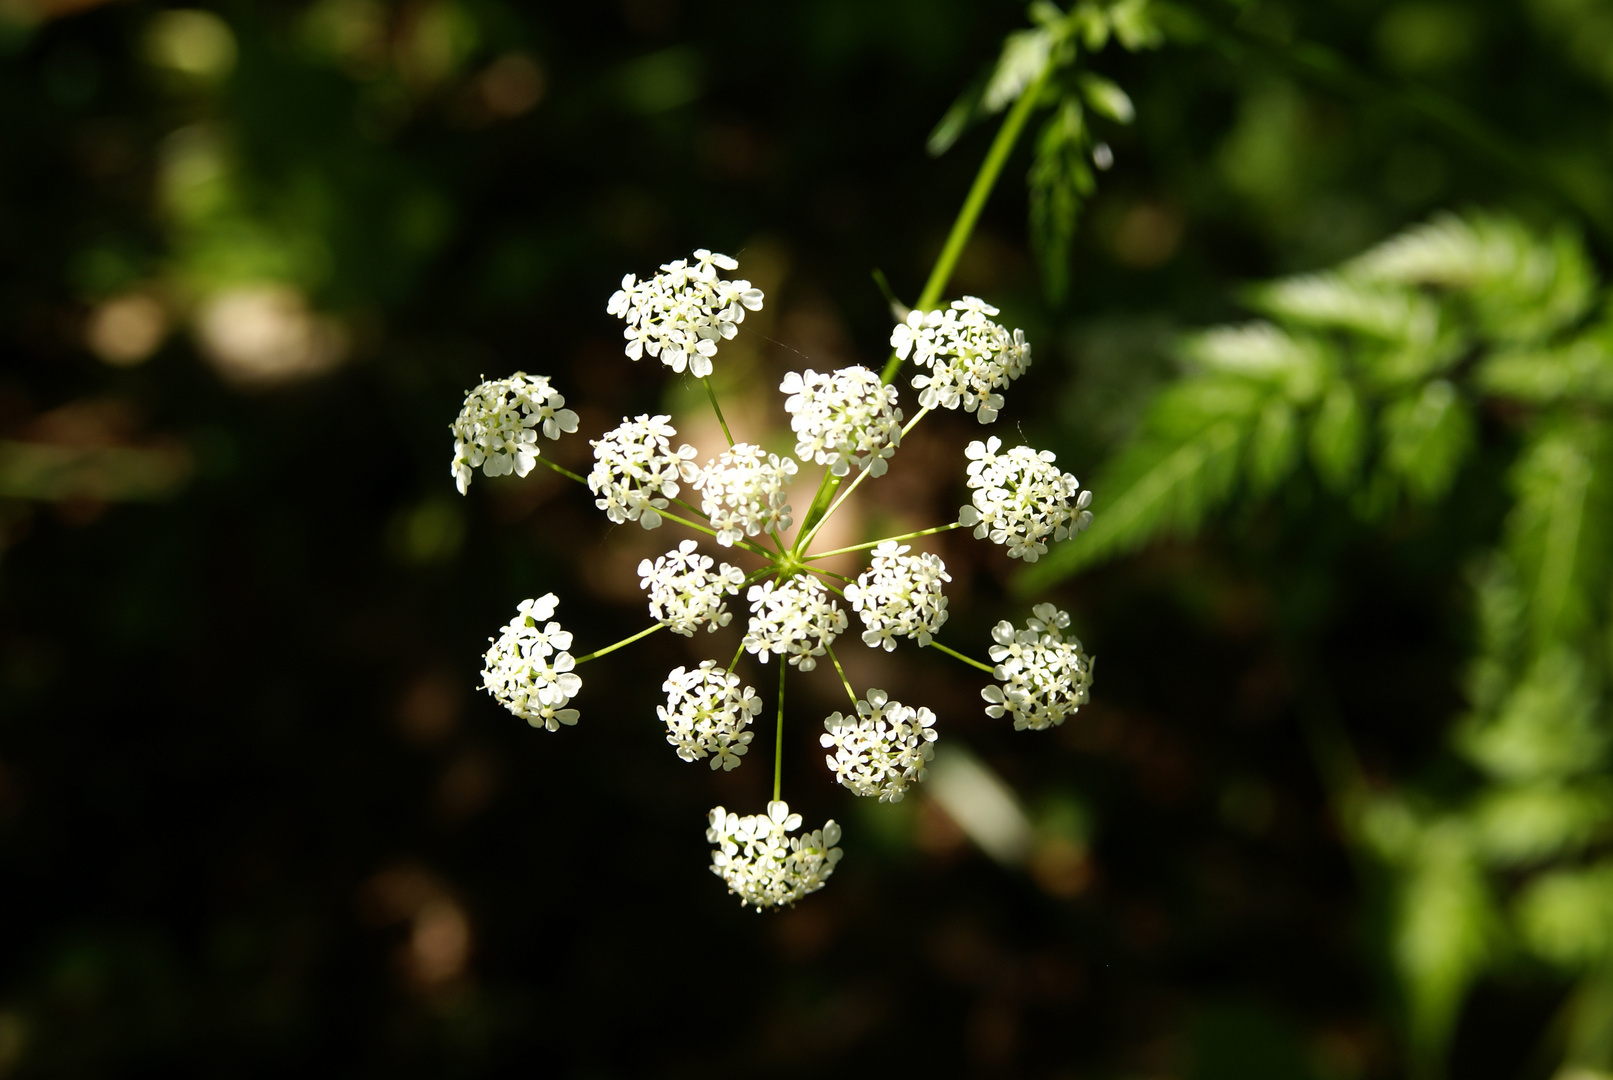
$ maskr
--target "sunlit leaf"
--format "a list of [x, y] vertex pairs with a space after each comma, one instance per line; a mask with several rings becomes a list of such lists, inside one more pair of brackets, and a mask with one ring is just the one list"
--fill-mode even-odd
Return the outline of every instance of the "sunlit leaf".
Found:
[[1356, 478], [1365, 449], [1366, 419], [1359, 397], [1347, 382], [1338, 381], [1327, 391], [1311, 425], [1309, 445], [1312, 460], [1322, 480], [1335, 490], [1347, 490]]
[[985, 114], [981, 105], [992, 70], [988, 69], [979, 74], [953, 103], [929, 135], [926, 144], [927, 152], [932, 156], [940, 156], [950, 149], [968, 128]]
[[1568, 966], [1587, 967], [1613, 959], [1613, 864], [1604, 862], [1587, 868], [1564, 869], [1547, 872], [1529, 884], [1518, 899], [1515, 910], [1518, 927], [1526, 944], [1544, 959]]
[[1326, 352], [1318, 341], [1293, 335], [1268, 322], [1254, 322], [1237, 326], [1221, 327], [1183, 337], [1178, 350], [1183, 359], [1190, 364], [1210, 370], [1268, 382], [1281, 387], [1291, 400], [1302, 403], [1309, 400], [1320, 390]]
[[1613, 783], [1601, 776], [1576, 784], [1545, 783], [1491, 789], [1480, 796], [1469, 815], [1478, 848], [1485, 858], [1501, 864], [1535, 860], [1580, 849], [1613, 824]]
[[1045, 26], [1011, 33], [1006, 39], [997, 64], [986, 85], [981, 101], [982, 108], [989, 113], [996, 113], [1017, 100], [1027, 87], [1043, 74], [1051, 60], [1053, 32]]
[[1389, 341], [1431, 343], [1439, 330], [1439, 307], [1432, 298], [1405, 288], [1356, 281], [1337, 273], [1317, 273], [1297, 276], [1254, 287], [1246, 292], [1251, 306], [1271, 316], [1300, 325], [1350, 330]]
[[1474, 718], [1457, 733], [1457, 746], [1466, 756], [1492, 776], [1516, 782], [1572, 776], [1597, 770], [1602, 761], [1610, 738], [1597, 717], [1598, 689], [1582, 658], [1566, 647], [1555, 647], [1537, 659], [1502, 704], [1494, 718]]
[[1534, 404], [1546, 404], [1564, 400], [1613, 402], [1613, 344], [1604, 331], [1558, 347], [1501, 352], [1481, 361], [1474, 375], [1476, 386], [1488, 393]]
[[1441, 379], [1430, 381], [1417, 395], [1392, 403], [1383, 414], [1386, 466], [1401, 479], [1412, 496], [1423, 501], [1434, 501], [1447, 491], [1473, 441], [1473, 422], [1468, 407], [1450, 382]]
[[1103, 77], [1089, 73], [1082, 73], [1078, 80], [1082, 95], [1090, 107], [1099, 114], [1122, 124], [1129, 124], [1135, 118], [1135, 110], [1130, 98], [1117, 84]]
[[1249, 469], [1251, 484], [1254, 491], [1261, 494], [1267, 493], [1290, 474], [1298, 458], [1299, 445], [1298, 424], [1294, 409], [1285, 399], [1275, 399], [1267, 403], [1262, 411], [1252, 434], [1249, 449]]

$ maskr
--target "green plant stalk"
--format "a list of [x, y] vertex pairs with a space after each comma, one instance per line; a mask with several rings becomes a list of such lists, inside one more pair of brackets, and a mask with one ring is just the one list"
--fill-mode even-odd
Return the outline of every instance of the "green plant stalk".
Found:
[[949, 524], [856, 545], [808, 556], [805, 561], [812, 561], [874, 548], [884, 543], [902, 541], [939, 533], [962, 527], [958, 521]]
[[854, 711], [858, 703], [858, 698], [832, 648], [825, 646], [828, 654], [851, 700]]
[[[972, 234], [981, 213], [1013, 149], [1041, 98], [1052, 72], [1051, 63], [1024, 91], [1005, 117], [977, 173], [930, 274], [914, 306], [917, 310], [928, 310], [938, 303]], [[825, 485], [819, 491], [802, 522], [802, 536], [809, 532], [822, 516], [839, 483], [838, 477], [831, 483], [826, 476]], [[881, 373], [882, 383], [889, 385], [894, 379], [904, 360], [893, 351]]]
[[667, 625], [663, 622], [659, 622], [654, 625], [642, 631], [620, 641], [574, 660], [574, 665], [580, 665], [584, 663], [604, 656], [643, 638]]
[[729, 447], [732, 448], [735, 444], [719, 404], [713, 387], [708, 376], [702, 379], [711, 403]]
[[537, 461], [563, 476], [580, 483], [587, 485], [586, 479], [580, 475], [564, 468], [554, 463], [545, 457], [539, 456]]
[[778, 712], [776, 729], [773, 792], [773, 801], [779, 801], [781, 796], [782, 757], [783, 751], [785, 677], [787, 666], [784, 656], [780, 655], [779, 664]]
[[991, 666], [967, 656], [937, 641], [932, 640], [929, 646], [938, 650], [980, 670], [984, 671], [995, 676], [995, 669]]

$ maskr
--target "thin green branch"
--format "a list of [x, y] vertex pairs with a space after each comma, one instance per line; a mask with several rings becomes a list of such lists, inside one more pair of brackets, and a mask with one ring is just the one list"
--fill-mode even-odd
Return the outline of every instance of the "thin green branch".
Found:
[[791, 550], [797, 552], [803, 551], [804, 541], [810, 527], [816, 523], [817, 517], [828, 502], [838, 484], [838, 479], [826, 468], [819, 486], [807, 511], [802, 520], [796, 541]]
[[919, 531], [833, 550], [808, 556], [805, 561], [813, 561], [874, 548], [884, 543], [914, 539], [943, 532], [962, 527], [960, 521]]
[[806, 550], [813, 539], [833, 514], [856, 489], [871, 472], [870, 468], [866, 467], [861, 470], [853, 481], [835, 500], [821, 516], [805, 536], [804, 540], [798, 545], [801, 550]]
[[773, 795], [773, 801], [779, 801], [781, 796], [782, 759], [783, 745], [784, 717], [785, 676], [788, 664], [781, 655], [779, 664], [778, 710], [776, 732]]
[[580, 665], [587, 662], [612, 653], [661, 629], [667, 625], [665, 622], [659, 622], [654, 625], [642, 631], [620, 641], [574, 660], [575, 665]]
[[708, 376], [701, 379], [707, 391], [710, 401], [718, 419], [727, 443], [731, 448], [735, 445], [717, 398]]
[[929, 414], [933, 410], [929, 407], [922, 407], [902, 429], [902, 438], [905, 439], [910, 432], [922, 418]]
[[565, 468], [553, 462], [546, 457], [538, 456], [537, 461], [563, 476], [580, 483], [587, 485], [587, 481], [584, 477]]
[[928, 646], [936, 649], [982, 671], [995, 676], [995, 667], [969, 657], [937, 641], [932, 640]]
[[[673, 514], [664, 509], [656, 511], [660, 516], [715, 538], [718, 534], [708, 527]], [[746, 539], [740, 539], [734, 546], [740, 547], [752, 552], [766, 559], [771, 563], [776, 561], [776, 557], [766, 549]]]
[[858, 698], [843, 669], [832, 647], [825, 646], [828, 654], [852, 702], [853, 710], [857, 708]]

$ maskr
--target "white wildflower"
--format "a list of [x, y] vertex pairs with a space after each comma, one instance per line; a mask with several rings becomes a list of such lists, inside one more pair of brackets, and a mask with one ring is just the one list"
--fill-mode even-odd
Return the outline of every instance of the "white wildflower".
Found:
[[678, 480], [692, 481], [698, 470], [691, 460], [697, 451], [686, 443], [673, 452], [668, 440], [677, 434], [666, 414], [653, 416], [643, 415], [623, 422], [598, 440], [591, 440], [597, 461], [586, 480], [591, 491], [599, 497], [595, 503], [614, 522], [637, 521], [646, 529], [654, 529], [663, 522], [659, 510], [666, 508], [679, 491]]
[[512, 713], [533, 725], [552, 731], [577, 722], [578, 710], [566, 707], [581, 689], [581, 678], [573, 673], [574, 659], [569, 653], [573, 635], [551, 619], [557, 605], [557, 597], [553, 593], [520, 602], [517, 616], [505, 627], [484, 656], [483, 687]]
[[577, 430], [578, 416], [574, 411], [563, 408], [566, 399], [551, 388], [548, 377], [517, 372], [507, 378], [482, 382], [467, 394], [460, 414], [451, 427], [455, 442], [451, 474], [461, 495], [466, 493], [476, 467], [482, 467], [485, 476], [528, 475], [539, 455], [537, 436], [539, 431], [550, 440]]
[[795, 838], [785, 835], [801, 827], [801, 815], [791, 813], [785, 801], [769, 802], [766, 815], [739, 816], [719, 806], [710, 811], [707, 840], [715, 845], [711, 868], [746, 905], [758, 909], [792, 903], [823, 887], [841, 857], [841, 828], [831, 819], [820, 829]]
[[763, 293], [744, 280], [724, 280], [716, 271], [737, 269], [736, 260], [701, 248], [695, 252], [692, 261], [678, 260], [661, 266], [661, 272], [641, 282], [630, 274], [623, 278], [621, 288], [609, 300], [606, 312], [625, 319], [626, 356], [635, 361], [647, 353], [680, 374], [686, 367], [697, 379], [707, 377], [712, 371], [711, 357], [717, 352], [718, 341], [733, 338], [747, 311], [757, 311], [763, 306]]
[[741, 443], [733, 446], [707, 465], [694, 480], [694, 486], [702, 492], [702, 510], [709, 518], [719, 544], [729, 547], [744, 536], [757, 536], [764, 532], [781, 532], [792, 525], [791, 508], [785, 501], [785, 489], [799, 469], [791, 457], [780, 458], [752, 444]]
[[876, 797], [883, 802], [900, 802], [911, 785], [925, 779], [926, 765], [934, 756], [935, 716], [931, 709], [910, 707], [889, 699], [885, 691], [871, 688], [856, 704], [856, 716], [845, 716], [837, 711], [825, 720], [826, 733], [819, 737], [822, 747], [834, 750], [825, 760], [841, 784], [861, 796]]
[[994, 642], [989, 654], [997, 666], [993, 675], [1004, 685], [983, 688], [982, 697], [988, 704], [985, 712], [992, 717], [1012, 716], [1015, 730], [1041, 730], [1058, 725], [1087, 702], [1095, 661], [1087, 656], [1078, 638], [1064, 635], [1071, 617], [1051, 604], [1036, 605], [1025, 629], [1017, 631], [1009, 621], [1001, 621], [992, 631]]
[[1090, 490], [1080, 491], [1075, 476], [1058, 471], [1055, 454], [1018, 445], [998, 455], [1001, 440], [994, 436], [986, 442], [972, 441], [965, 451], [969, 460], [967, 485], [973, 490], [972, 504], [960, 508], [959, 523], [975, 527], [973, 535], [1006, 546], [1008, 556], [1034, 562], [1047, 551], [1046, 537], [1058, 541], [1086, 528], [1092, 520]]
[[641, 588], [649, 594], [649, 610], [652, 618], [665, 623], [676, 633], [690, 638], [702, 624], [711, 632], [730, 623], [732, 616], [726, 609], [725, 596], [737, 594], [744, 578], [743, 570], [725, 562], [713, 573], [713, 558], [698, 553], [696, 541], [686, 538], [677, 549], [656, 558], [653, 563], [648, 559], [642, 560], [638, 567]]
[[927, 646], [948, 618], [946, 597], [942, 593], [942, 583], [951, 581], [940, 558], [934, 554], [906, 555], [909, 547], [886, 540], [874, 549], [871, 566], [844, 590], [846, 599], [858, 614], [866, 628], [861, 638], [867, 646], [893, 651], [898, 637], [915, 638], [920, 646]]
[[965, 297], [944, 310], [913, 311], [892, 331], [891, 346], [903, 360], [911, 353], [916, 364], [931, 371], [914, 376], [911, 384], [920, 391], [919, 403], [926, 408], [962, 409], [974, 413], [981, 424], [994, 421], [1005, 403], [999, 390], [1024, 373], [1031, 363], [1031, 350], [1021, 330], [1011, 332], [991, 319], [999, 310], [974, 297]]
[[814, 670], [818, 658], [848, 626], [847, 616], [830, 598], [826, 587], [814, 577], [802, 574], [780, 584], [775, 579], [750, 588], [747, 595], [752, 612], [742, 646], [765, 664], [770, 653], [788, 655], [788, 661], [803, 671]]
[[662, 686], [668, 695], [666, 706], [658, 706], [658, 714], [667, 727], [667, 739], [682, 760], [691, 762], [711, 756], [710, 769], [731, 770], [738, 766], [754, 736], [747, 728], [763, 706], [753, 687], [742, 687], [738, 676], [706, 660], [695, 669], [675, 668]]
[[832, 475], [845, 476], [854, 468], [868, 470], [872, 477], [882, 476], [900, 441], [902, 416], [896, 389], [882, 384], [878, 375], [865, 367], [853, 366], [822, 374], [809, 369], [803, 373], [789, 372], [779, 387], [788, 396], [785, 405], [797, 437], [796, 456], [830, 467]]

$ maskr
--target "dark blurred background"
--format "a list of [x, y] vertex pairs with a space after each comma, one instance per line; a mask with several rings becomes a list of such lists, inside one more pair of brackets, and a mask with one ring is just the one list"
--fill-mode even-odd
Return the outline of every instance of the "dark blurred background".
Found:
[[[676, 760], [654, 715], [666, 670], [734, 647], [660, 635], [584, 670], [581, 724], [556, 734], [531, 730], [476, 691], [482, 649], [521, 599], [553, 590], [583, 653], [644, 623], [633, 567], [677, 538], [608, 525], [583, 494], [546, 470], [453, 492], [448, 424], [481, 374], [548, 373], [584, 419], [553, 458], [583, 469], [592, 437], [626, 413], [699, 407], [700, 388], [624, 356], [605, 303], [620, 278], [705, 246], [732, 254], [768, 298], [718, 365], [731, 416], [761, 437], [783, 426], [777, 379], [791, 368], [883, 363], [891, 320], [871, 270], [913, 300], [990, 139], [990, 122], [931, 159], [925, 135], [1026, 14], [996, 0], [648, 0], [522, 5], [493, 0], [234, 2], [199, 8], [70, 0], [0, 2], [0, 1075], [760, 1076], [819, 1073], [1328, 1080], [1402, 1075], [1393, 986], [1378, 958], [1378, 913], [1337, 827], [1301, 720], [1309, 711], [1347, 725], [1368, 774], [1394, 779], [1426, 768], [1457, 709], [1465, 616], [1454, 562], [1500, 514], [1482, 501], [1370, 535], [1323, 512], [1243, 517], [1081, 575], [1051, 592], [1100, 662], [1091, 705], [1057, 731], [1017, 734], [982, 715], [976, 673], [928, 653], [847, 653], [853, 680], [926, 701], [979, 777], [1007, 785], [1034, 841], [992, 859], [935, 794], [870, 806], [831, 784], [812, 733], [841, 694], [828, 670], [795, 680], [784, 794], [810, 821], [841, 820], [846, 856], [829, 887], [783, 914], [745, 912], [707, 871], [706, 810], [759, 811], [770, 779], [756, 759], [728, 775]], [[1026, 242], [1025, 148], [1012, 159], [949, 290], [988, 297], [1034, 342], [1035, 363], [1001, 420], [1086, 480], [1127, 433], [1170, 366], [1173, 332], [1234, 316], [1240, 282], [1338, 261], [1440, 207], [1492, 206], [1577, 225], [1597, 248], [1613, 215], [1608, 92], [1613, 83], [1613, 8], [1600, 0], [1194, 0], [1160, 50], [1094, 59], [1137, 103], [1133, 126], [1096, 124], [1115, 156], [1079, 221], [1068, 301], [1047, 303]], [[1562, 990], [1529, 980], [1481, 989], [1462, 1012], [1450, 1068], [1457, 1077], [1523, 1076]], [[926, 526], [955, 514], [971, 417], [941, 415], [859, 531]], [[956, 532], [936, 544], [954, 574], [948, 642], [981, 654], [992, 622], [1029, 614], [1000, 550]]]

